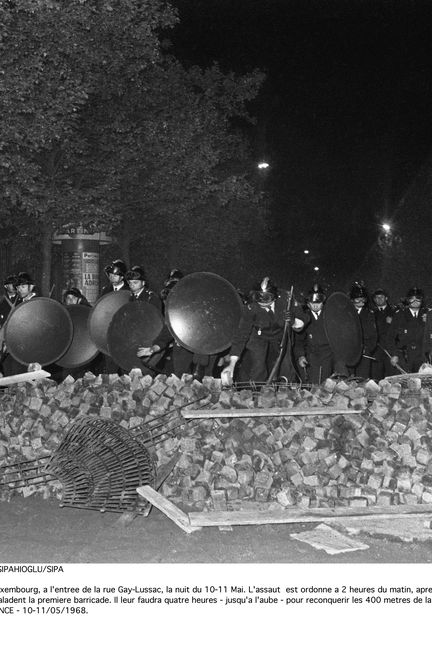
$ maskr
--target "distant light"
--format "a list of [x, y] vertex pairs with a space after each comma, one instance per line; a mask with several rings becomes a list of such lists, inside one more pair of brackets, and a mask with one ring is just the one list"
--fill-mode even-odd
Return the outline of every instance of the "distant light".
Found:
[[391, 225], [387, 223], [383, 223], [382, 225], [382, 229], [387, 233], [389, 233], [391, 230]]
[[270, 166], [268, 162], [262, 161], [263, 162], [259, 162], [257, 166], [259, 170], [260, 169], [268, 169]]
[[310, 253], [308, 249], [305, 249], [304, 251], [304, 255], [305, 253], [306, 255]]
[[319, 271], [319, 267], [317, 266], [315, 266], [314, 269], [315, 272], [318, 272]]

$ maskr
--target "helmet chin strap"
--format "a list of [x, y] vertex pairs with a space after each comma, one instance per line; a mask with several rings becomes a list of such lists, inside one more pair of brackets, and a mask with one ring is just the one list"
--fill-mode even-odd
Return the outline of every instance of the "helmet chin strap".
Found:
[[271, 307], [275, 300], [273, 299], [269, 301], [257, 301], [258, 305], [263, 308], [266, 308]]

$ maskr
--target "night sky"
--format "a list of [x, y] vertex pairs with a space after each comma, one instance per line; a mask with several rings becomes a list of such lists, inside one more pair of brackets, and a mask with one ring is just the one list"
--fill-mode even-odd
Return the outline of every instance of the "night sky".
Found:
[[251, 110], [258, 120], [250, 139], [257, 158], [266, 157], [272, 165], [264, 184], [271, 198], [270, 221], [277, 241], [283, 241], [287, 257], [296, 267], [305, 247], [310, 248], [326, 279], [338, 281], [341, 268], [345, 277], [356, 278], [377, 239], [380, 222], [391, 217], [404, 194], [428, 159], [432, 142], [432, 3], [411, 1], [311, 0], [173, 0], [182, 20], [171, 36], [176, 55], [185, 62], [206, 66], [217, 60], [224, 69], [242, 73], [258, 67], [267, 73], [267, 80]]

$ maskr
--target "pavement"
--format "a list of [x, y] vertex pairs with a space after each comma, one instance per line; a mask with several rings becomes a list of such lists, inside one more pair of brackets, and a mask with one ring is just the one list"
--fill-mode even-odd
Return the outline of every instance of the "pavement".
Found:
[[128, 525], [121, 524], [120, 514], [61, 507], [57, 499], [44, 500], [36, 496], [25, 498], [17, 496], [8, 503], [0, 503], [0, 563], [228, 563], [432, 563], [432, 545], [429, 532], [420, 540], [413, 539], [413, 534], [406, 532], [403, 540], [391, 533], [387, 533], [385, 528], [363, 533], [359, 529], [355, 538], [369, 547], [367, 549], [333, 555], [292, 538], [292, 534], [315, 528], [316, 524], [285, 524], [237, 526], [230, 530], [208, 527], [190, 534], [185, 533], [155, 507], [148, 517], [138, 516]]

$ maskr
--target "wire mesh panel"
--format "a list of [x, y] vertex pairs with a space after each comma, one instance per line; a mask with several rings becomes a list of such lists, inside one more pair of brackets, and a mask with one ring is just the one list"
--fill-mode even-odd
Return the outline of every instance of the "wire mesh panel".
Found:
[[62, 487], [62, 500], [60, 506], [65, 506], [115, 512], [133, 511], [138, 514], [146, 512], [147, 503], [136, 493], [136, 488], [142, 485], [156, 485], [160, 476], [149, 452], [154, 453], [157, 445], [180, 434], [182, 429], [191, 428], [191, 424], [182, 417], [181, 412], [185, 407], [208, 401], [207, 397], [200, 397], [164, 412], [132, 428], [126, 429], [108, 420], [89, 416], [77, 418], [65, 428], [63, 440], [52, 455], [6, 465], [0, 469], [0, 488], [6, 488], [10, 491], [21, 490], [26, 487], [35, 487], [57, 480]]
[[138, 439], [131, 436], [130, 432], [110, 421], [98, 418], [80, 417], [67, 427], [64, 439], [48, 461], [44, 471], [58, 478], [62, 484], [63, 489], [61, 506], [67, 506], [105, 511], [140, 511], [145, 505], [140, 499], [136, 491], [137, 487], [143, 485], [153, 485], [155, 477], [155, 469], [153, 461], [147, 449]]
[[396, 383], [400, 384], [404, 393], [410, 393], [414, 394], [418, 392], [419, 389], [425, 389], [432, 392], [432, 374], [426, 372], [424, 373], [413, 373], [399, 374], [387, 377], [386, 380], [393, 384]]
[[19, 461], [13, 464], [3, 466], [0, 470], [0, 487], [6, 486], [11, 490], [24, 488], [51, 481], [56, 478], [46, 475], [45, 470], [49, 456], [44, 456], [36, 459]]

